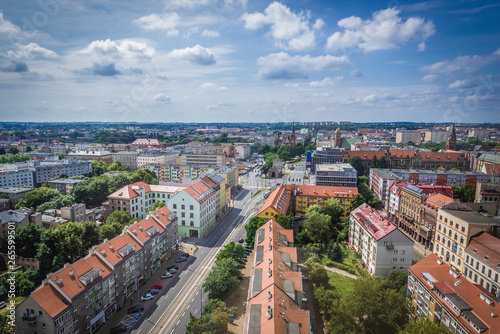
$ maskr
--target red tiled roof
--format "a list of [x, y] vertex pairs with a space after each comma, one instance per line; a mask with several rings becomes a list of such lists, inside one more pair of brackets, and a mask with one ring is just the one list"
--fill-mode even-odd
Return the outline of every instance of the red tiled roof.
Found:
[[459, 158], [459, 157], [463, 155], [463, 153], [459, 152], [422, 152], [421, 150], [420, 155], [422, 161], [434, 161], [453, 162], [457, 162]]
[[277, 213], [282, 214], [287, 214], [289, 207], [291, 198], [290, 194], [286, 190], [285, 185], [281, 184], [276, 190], [271, 193], [262, 206], [258, 213], [258, 215], [270, 207], [274, 209]]
[[343, 154], [347, 154], [349, 158], [350, 159], [351, 159], [355, 156], [359, 156], [362, 160], [369, 160], [373, 159], [373, 156], [376, 156], [378, 160], [379, 159], [383, 156], [385, 155], [386, 151], [369, 151], [371, 150], [363, 151], [357, 151], [345, 150]]
[[[109, 262], [114, 266], [120, 262], [124, 259], [120, 254], [118, 250], [125, 246], [125, 245], [130, 244], [134, 245], [134, 251], [136, 252], [143, 247], [136, 241], [127, 233], [124, 233], [108, 241], [106, 241], [99, 245], [94, 249], [98, 252]], [[110, 245], [112, 248], [111, 250]]]
[[157, 146], [161, 146], [161, 142], [157, 139], [136, 139], [135, 141], [130, 144], [133, 145], [143, 145], [148, 146], [146, 145]]
[[484, 232], [480, 232], [480, 233], [472, 237], [465, 251], [483, 262], [487, 263], [493, 267], [497, 267], [500, 263], [500, 239], [497, 238], [489, 234]]
[[454, 201], [453, 198], [446, 196], [442, 194], [438, 193], [427, 198], [422, 205], [422, 207], [429, 207], [435, 210], [437, 210], [445, 205]]
[[69, 305], [63, 302], [64, 298], [54, 287], [48, 284], [31, 293], [31, 297], [53, 318], [62, 313]]
[[453, 195], [453, 191], [451, 187], [452, 186], [442, 186], [422, 185], [414, 185], [417, 187], [421, 189], [422, 189], [423, 193], [428, 195], [436, 193], [445, 195], [448, 197], [452, 197]]
[[391, 156], [400, 157], [413, 157], [415, 154], [415, 150], [402, 150], [390, 149], [389, 152]]
[[353, 217], [362, 224], [360, 224], [375, 240], [379, 240], [392, 232], [398, 228], [389, 220], [385, 217], [381, 216], [379, 212], [372, 208], [368, 204], [364, 203], [363, 204], [350, 213]]
[[304, 185], [300, 185], [286, 184], [286, 189], [296, 196], [324, 197], [329, 198], [334, 197], [339, 194], [350, 194], [355, 195], [359, 192], [357, 187], [346, 187], [326, 186]]

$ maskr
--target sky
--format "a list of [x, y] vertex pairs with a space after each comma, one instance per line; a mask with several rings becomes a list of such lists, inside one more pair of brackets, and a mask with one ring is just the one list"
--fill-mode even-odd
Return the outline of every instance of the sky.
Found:
[[399, 1], [317, 0], [276, 1], [242, 0], [1, 0], [0, 5], [0, 121], [207, 122], [266, 122], [347, 121], [358, 122], [403, 121], [428, 122], [500, 122], [500, 1], [466, 0]]

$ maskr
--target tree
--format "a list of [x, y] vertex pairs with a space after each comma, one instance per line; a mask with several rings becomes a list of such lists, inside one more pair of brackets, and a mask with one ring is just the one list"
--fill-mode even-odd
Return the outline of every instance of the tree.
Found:
[[447, 334], [452, 333], [448, 329], [441, 324], [440, 323], [431, 321], [428, 317], [421, 317], [411, 318], [407, 324], [406, 324], [402, 330], [399, 330], [398, 334]]
[[275, 216], [274, 219], [279, 225], [286, 229], [290, 229], [293, 228], [294, 217], [281, 214], [279, 214]]
[[330, 216], [316, 212], [312, 212], [308, 217], [304, 225], [306, 230], [311, 238], [316, 242], [322, 245], [326, 245], [331, 236], [331, 232], [330, 223], [331, 219]]
[[91, 162], [92, 170], [92, 175], [95, 176], [99, 176], [107, 172], [108, 170], [107, 164], [104, 161], [100, 160], [98, 161], [94, 160]]
[[134, 219], [130, 214], [129, 212], [125, 211], [120, 211], [116, 210], [118, 211], [113, 211], [108, 217], [106, 221], [106, 224], [110, 224], [114, 222], [118, 223], [123, 227], [127, 226], [133, 223]]
[[352, 198], [349, 205], [347, 209], [346, 215], [350, 214], [350, 212], [351, 212], [364, 203], [365, 203], [365, 200], [362, 194], [358, 193]]
[[395, 333], [408, 321], [409, 311], [406, 305], [405, 298], [395, 291], [389, 288], [387, 280], [379, 276], [368, 276], [364, 277], [359, 277], [354, 283], [354, 289], [343, 298], [333, 300], [331, 307], [326, 310], [328, 314], [324, 317], [328, 319], [326, 325], [328, 332], [335, 333], [365, 333], [369, 334], [382, 333]]
[[378, 160], [376, 155], [374, 155], [372, 160], [371, 163], [370, 168], [377, 168], [378, 166]]
[[203, 314], [208, 315], [212, 314], [212, 313], [218, 309], [222, 309], [224, 311], [229, 314], [233, 314], [237, 312], [237, 307], [233, 307], [229, 308], [226, 305], [222, 300], [218, 299], [210, 299], [203, 307]]
[[119, 223], [117, 222], [113, 222], [109, 224], [102, 225], [99, 230], [99, 236], [101, 240], [107, 239], [109, 240], [121, 234], [122, 231], [124, 227]]
[[262, 217], [255, 216], [254, 218], [253, 216], [245, 226], [246, 233], [246, 237], [245, 241], [249, 247], [253, 247], [257, 230], [263, 225], [266, 223]]
[[378, 168], [387, 168], [387, 162], [385, 157], [384, 155], [382, 156], [381, 157], [378, 162]]
[[403, 272], [396, 270], [392, 269], [389, 274], [388, 279], [389, 287], [394, 290], [398, 292], [404, 297], [406, 297], [406, 293], [408, 281], [408, 276]]
[[66, 222], [68, 223], [61, 224], [55, 229], [54, 233], [54, 237], [56, 241], [56, 248], [59, 253], [63, 255], [70, 263], [75, 262], [77, 259], [86, 255], [87, 251], [84, 247], [83, 238], [85, 233], [85, 229], [82, 224], [77, 223], [73, 222]]
[[59, 197], [57, 197], [53, 199], [38, 206], [36, 209], [37, 212], [43, 213], [47, 210], [52, 209], [59, 209], [62, 207], [66, 207], [75, 204], [74, 196], [70, 194], [67, 195]]
[[38, 188], [26, 194], [24, 198], [20, 200], [16, 206], [16, 208], [26, 207], [31, 209], [31, 207], [35, 208], [44, 203], [63, 196], [60, 192], [55, 189], [49, 188]]
[[16, 230], [15, 238], [16, 242], [16, 249], [17, 255], [27, 258], [35, 258], [37, 253], [37, 247], [40, 240], [43, 229], [41, 227], [30, 222], [28, 225], [21, 227]]
[[154, 211], [160, 208], [165, 207], [165, 202], [158, 200], [154, 202], [152, 206], [148, 209], [147, 213], [153, 212]]
[[327, 255], [329, 259], [336, 262], [340, 262], [341, 260], [341, 256], [342, 254], [340, 245], [336, 242], [330, 242], [330, 243], [327, 250]]
[[123, 171], [122, 165], [120, 161], [114, 161], [116, 162], [112, 163], [110, 167], [109, 166], [109, 171]]
[[10, 148], [9, 146], [8, 153], [14, 154], [18, 154], [19, 152], [18, 148], [14, 146], [11, 146]]
[[213, 299], [217, 298], [222, 299], [229, 295], [231, 292], [239, 286], [240, 282], [241, 273], [238, 268], [238, 262], [230, 258], [225, 258], [215, 264], [211, 271], [208, 275], [203, 285], [204, 291], [208, 292], [208, 298]]
[[364, 167], [362, 163], [362, 161], [360, 157], [356, 155], [356, 156], [353, 157], [350, 162], [351, 166], [356, 169], [358, 176], [364, 175]]
[[308, 276], [309, 280], [313, 283], [315, 287], [329, 287], [329, 278], [328, 271], [320, 264], [315, 263], [312, 266]]
[[338, 223], [340, 221], [340, 217], [344, 214], [344, 209], [341, 205], [338, 199], [330, 198], [328, 202], [322, 206], [322, 213], [327, 215], [330, 216], [332, 224], [335, 227]]
[[236, 261], [240, 258], [242, 257], [245, 252], [245, 248], [241, 245], [239, 244], [235, 244], [232, 240], [231, 242], [222, 248], [218, 253], [216, 257], [216, 263], [228, 258], [232, 259]]
[[0, 148], [0, 155], [2, 155], [6, 154], [6, 152], [5, 148], [1, 147]]
[[132, 183], [129, 178], [126, 174], [121, 174], [116, 176], [109, 179], [108, 186], [109, 192], [110, 194], [126, 186], [131, 183]]
[[21, 296], [28, 296], [35, 288], [40, 283], [39, 274], [37, 270], [29, 269], [25, 271], [20, 271], [16, 272], [15, 276], [15, 280], [16, 292]]
[[26, 152], [32, 152], [33, 151], [32, 147], [28, 145], [26, 148]]
[[84, 250], [87, 251], [92, 248], [92, 246], [99, 244], [101, 241], [100, 236], [99, 229], [96, 223], [92, 221], [87, 221], [82, 224], [84, 231], [84, 233], [82, 237], [83, 245]]
[[441, 166], [440, 165], [437, 169], [437, 171], [444, 171], [447, 169], [445, 167]]

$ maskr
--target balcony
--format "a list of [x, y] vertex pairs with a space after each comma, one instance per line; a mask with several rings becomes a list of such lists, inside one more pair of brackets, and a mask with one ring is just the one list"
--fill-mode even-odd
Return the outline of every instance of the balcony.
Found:
[[22, 317], [22, 320], [27, 322], [27, 323], [32, 325], [36, 325], [37, 318], [35, 314], [33, 314], [27, 315], [25, 312]]

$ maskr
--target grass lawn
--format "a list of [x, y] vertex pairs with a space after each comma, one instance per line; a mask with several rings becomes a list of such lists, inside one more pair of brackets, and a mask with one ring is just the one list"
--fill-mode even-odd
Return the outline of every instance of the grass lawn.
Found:
[[333, 286], [334, 286], [336, 291], [343, 297], [345, 296], [354, 290], [354, 284], [356, 280], [352, 278], [337, 274], [337, 273], [333, 272], [329, 272], [330, 278], [329, 283]]
[[[19, 296], [15, 298], [14, 297], [15, 304], [16, 306], [23, 301], [26, 297]], [[0, 314], [7, 313], [9, 312], [8, 308], [4, 308], [4, 309], [0, 311]], [[6, 299], [7, 306], [10, 306], [10, 302], [11, 300], [10, 297], [7, 301]]]
[[260, 193], [266, 189], [264, 188], [260, 188], [257, 192], [252, 195], [252, 198], [259, 194]]
[[[357, 260], [354, 253], [345, 246], [346, 245], [340, 244], [341, 248], [342, 258], [339, 262], [352, 268], [353, 269], [357, 268], [356, 267]], [[320, 255], [322, 265], [327, 266], [328, 266], [328, 262], [330, 261], [327, 256], [326, 252]]]

